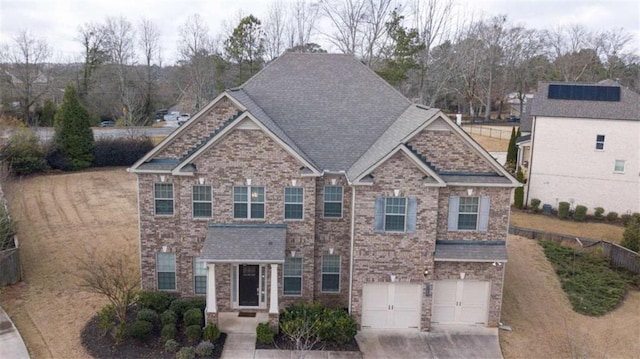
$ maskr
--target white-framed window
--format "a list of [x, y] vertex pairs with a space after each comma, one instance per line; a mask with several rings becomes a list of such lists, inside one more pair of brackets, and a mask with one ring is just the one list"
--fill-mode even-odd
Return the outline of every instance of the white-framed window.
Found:
[[284, 219], [303, 219], [303, 215], [304, 191], [302, 187], [285, 187], [284, 194]]
[[156, 259], [157, 275], [157, 289], [164, 291], [176, 291], [176, 257], [175, 253], [157, 253]]
[[477, 230], [479, 207], [479, 197], [460, 197], [458, 213], [458, 230]]
[[265, 219], [265, 189], [261, 186], [236, 186], [234, 189], [234, 203], [233, 214], [235, 219]]
[[605, 135], [601, 135], [599, 133], [596, 137], [596, 142], [595, 149], [598, 150], [604, 150], [605, 140]]
[[194, 185], [192, 188], [192, 212], [193, 218], [212, 218], [212, 186], [204, 185]]
[[386, 197], [385, 200], [384, 229], [384, 231], [391, 232], [404, 232], [406, 228], [407, 199], [403, 197]]
[[625, 169], [625, 160], [615, 160], [614, 168], [614, 172], [619, 173], [624, 173]]
[[482, 232], [488, 231], [490, 206], [490, 199], [488, 196], [474, 197], [468, 197], [452, 196], [449, 198], [448, 221], [448, 231], [472, 231], [476, 230]]
[[323, 292], [329, 292], [336, 293], [340, 291], [340, 255], [322, 255], [321, 290]]
[[197, 257], [194, 257], [193, 265], [194, 265], [193, 271], [194, 279], [194, 294], [206, 294], [207, 276], [208, 270], [205, 262]]
[[283, 295], [300, 296], [302, 293], [302, 277], [303, 259], [300, 257], [294, 257], [290, 258], [285, 258], [283, 269]]
[[173, 183], [154, 183], [154, 206], [156, 215], [165, 215], [169, 216], [174, 214], [174, 204]]
[[343, 186], [324, 186], [324, 217], [337, 218], [342, 218], [343, 194]]

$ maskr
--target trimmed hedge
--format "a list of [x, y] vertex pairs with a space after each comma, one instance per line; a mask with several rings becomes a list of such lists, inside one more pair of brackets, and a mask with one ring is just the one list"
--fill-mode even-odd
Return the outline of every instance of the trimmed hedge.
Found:
[[268, 323], [259, 323], [256, 329], [257, 339], [259, 343], [264, 344], [270, 344], [273, 342], [275, 334], [273, 330], [269, 327]]
[[216, 342], [220, 337], [221, 333], [218, 327], [213, 323], [208, 323], [205, 327], [203, 331], [203, 339], [212, 342]]
[[149, 338], [153, 329], [153, 324], [147, 321], [141, 320], [136, 320], [133, 324], [129, 329], [129, 334], [132, 338], [140, 340], [145, 340]]
[[133, 164], [148, 152], [154, 147], [152, 140], [148, 137], [127, 137], [123, 138], [100, 138], [95, 141], [93, 152], [93, 161], [92, 165], [95, 167], [116, 166], [129, 166]]
[[[286, 309], [281, 317], [280, 326], [284, 334], [307, 333], [311, 335], [318, 335], [322, 341], [331, 342], [342, 344], [352, 341], [357, 333], [357, 326], [356, 322], [353, 318], [346, 310], [338, 308], [327, 308], [316, 302], [311, 303], [300, 303], [294, 304]], [[310, 331], [307, 327], [311, 326]]]
[[574, 218], [579, 221], [585, 221], [587, 217], [587, 207], [582, 205], [577, 205], [574, 212]]
[[559, 202], [558, 209], [558, 218], [562, 219], [566, 219], [569, 217], [570, 203], [568, 202]]
[[166, 292], [154, 291], [140, 291], [137, 296], [136, 303], [142, 308], [152, 309], [158, 313], [161, 313], [168, 309], [168, 308], [175, 296]]
[[169, 309], [175, 312], [178, 317], [182, 317], [187, 310], [194, 308], [198, 308], [203, 313], [206, 306], [206, 299], [202, 297], [192, 297], [190, 298], [180, 298], [175, 300], [170, 304]]
[[185, 326], [188, 326], [197, 325], [201, 327], [204, 325], [204, 318], [203, 311], [198, 308], [191, 308], [184, 313], [183, 318], [183, 319]]
[[194, 343], [200, 340], [202, 335], [202, 327], [199, 325], [190, 325], [185, 328], [185, 335], [188, 341], [192, 343]]

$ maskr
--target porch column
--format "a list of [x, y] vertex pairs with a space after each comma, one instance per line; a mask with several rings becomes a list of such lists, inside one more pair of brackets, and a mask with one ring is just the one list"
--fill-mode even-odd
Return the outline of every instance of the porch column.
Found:
[[278, 269], [277, 271], [278, 265], [276, 264], [271, 264], [271, 269], [270, 292], [270, 299], [269, 314], [275, 314], [279, 313], [278, 296], [278, 286], [277, 282], [278, 274]]
[[206, 301], [206, 309], [207, 313], [217, 313], [216, 283], [215, 270], [215, 263], [207, 263], [208, 272], [207, 275]]

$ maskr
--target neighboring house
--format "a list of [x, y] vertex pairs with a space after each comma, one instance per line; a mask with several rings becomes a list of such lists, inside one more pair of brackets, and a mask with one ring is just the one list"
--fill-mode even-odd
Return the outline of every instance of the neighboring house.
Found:
[[586, 205], [591, 213], [595, 207], [603, 207], [607, 212], [614, 211], [623, 214], [640, 211], [640, 95], [609, 79], [596, 84], [561, 83], [540, 83], [531, 108], [531, 152], [526, 197], [527, 204], [534, 197], [556, 209], [560, 201], [569, 202], [573, 208], [577, 205]]
[[240, 87], [225, 91], [129, 169], [138, 175], [142, 288], [176, 292], [184, 296], [206, 295], [206, 320], [216, 322], [221, 312], [268, 312], [271, 325], [276, 325], [280, 310], [301, 299], [349, 309], [362, 327], [429, 329], [432, 323], [497, 326], [500, 318], [511, 193], [519, 184], [475, 142], [439, 110], [413, 104], [364, 65], [349, 55], [285, 53]]
[[518, 150], [516, 165], [520, 167], [527, 178], [528, 178], [528, 171], [531, 158], [531, 129], [532, 119], [530, 110], [535, 99], [531, 98], [525, 106], [520, 119], [520, 124], [519, 128], [521, 135], [516, 141]]

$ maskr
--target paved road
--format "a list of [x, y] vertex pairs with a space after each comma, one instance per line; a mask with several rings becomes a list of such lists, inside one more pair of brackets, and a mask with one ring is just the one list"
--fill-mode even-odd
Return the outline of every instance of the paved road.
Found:
[[[164, 136], [168, 135], [178, 127], [109, 127], [105, 128], [95, 127], [93, 129], [94, 134], [94, 138], [125, 137], [133, 135], [142, 135], [151, 137], [156, 136]], [[33, 129], [43, 141], [47, 141], [51, 139], [54, 133], [53, 127], [41, 127]]]

